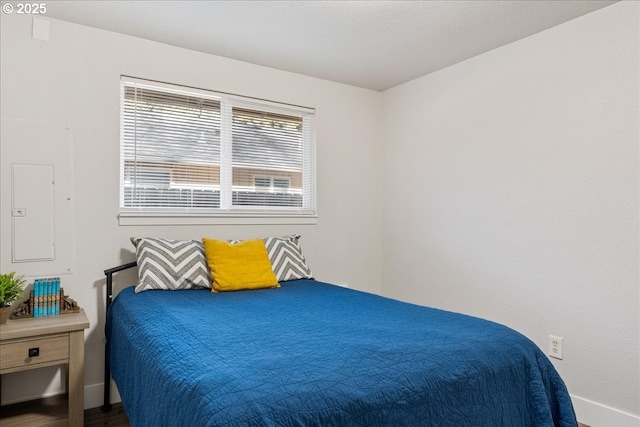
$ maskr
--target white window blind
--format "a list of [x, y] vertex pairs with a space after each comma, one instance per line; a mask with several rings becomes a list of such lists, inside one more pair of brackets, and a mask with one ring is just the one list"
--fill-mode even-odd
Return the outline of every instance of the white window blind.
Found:
[[210, 215], [230, 214], [257, 215], [281, 214], [292, 215], [316, 215], [315, 146], [313, 124], [313, 110], [236, 96], [125, 77], [121, 79], [121, 184], [120, 213], [158, 213]]

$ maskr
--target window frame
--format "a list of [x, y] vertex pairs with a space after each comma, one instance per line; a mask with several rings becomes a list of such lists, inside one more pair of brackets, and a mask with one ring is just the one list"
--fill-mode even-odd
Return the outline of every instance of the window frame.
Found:
[[[123, 75], [120, 80], [120, 155], [118, 220], [120, 225], [178, 225], [203, 224], [317, 224], [316, 142], [314, 113], [316, 109], [220, 92], [137, 78]], [[220, 203], [225, 208], [186, 208], [124, 207], [125, 177], [125, 152], [124, 120], [125, 108], [124, 87], [134, 85], [149, 89], [216, 99], [220, 102], [221, 129], [220, 148]], [[303, 125], [302, 138], [302, 186], [303, 201], [301, 207], [247, 206], [233, 206], [231, 200], [234, 188], [231, 182], [231, 172], [234, 165], [231, 156], [232, 142], [233, 108], [258, 110], [267, 113], [301, 117]], [[271, 185], [266, 191], [274, 191], [273, 176], [271, 176]], [[225, 155], [228, 166], [221, 166]]]

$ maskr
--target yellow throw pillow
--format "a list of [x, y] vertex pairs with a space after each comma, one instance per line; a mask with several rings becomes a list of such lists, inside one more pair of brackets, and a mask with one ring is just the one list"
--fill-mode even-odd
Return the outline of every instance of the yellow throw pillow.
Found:
[[219, 240], [203, 238], [204, 250], [213, 280], [212, 292], [268, 288], [278, 287], [280, 286], [272, 269], [264, 241], [260, 239], [242, 241], [235, 244]]

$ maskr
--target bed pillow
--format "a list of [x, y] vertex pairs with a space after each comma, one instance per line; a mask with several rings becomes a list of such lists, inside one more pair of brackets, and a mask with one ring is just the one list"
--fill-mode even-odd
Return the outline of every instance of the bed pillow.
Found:
[[230, 242], [214, 239], [202, 238], [207, 261], [213, 278], [212, 292], [257, 289], [279, 287], [278, 281], [272, 269], [265, 244], [262, 239], [249, 240], [237, 242]]
[[301, 235], [289, 235], [291, 236], [265, 238], [264, 240], [268, 253], [272, 268], [279, 282], [291, 280], [304, 279], [312, 278], [312, 273], [309, 267], [307, 266], [306, 261], [298, 242]]
[[198, 288], [211, 288], [211, 280], [202, 243], [194, 240], [171, 240], [156, 238], [143, 238], [135, 237], [130, 240], [136, 248], [139, 282], [135, 289], [136, 293], [152, 289], [167, 290], [178, 290]]

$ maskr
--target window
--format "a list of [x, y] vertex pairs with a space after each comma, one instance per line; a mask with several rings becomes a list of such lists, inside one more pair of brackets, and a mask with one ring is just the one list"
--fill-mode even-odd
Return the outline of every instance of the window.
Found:
[[258, 189], [264, 191], [286, 191], [289, 187], [289, 177], [274, 177], [254, 176], [254, 186]]
[[121, 81], [121, 155], [120, 218], [148, 217], [161, 218], [195, 217], [200, 218], [315, 217], [315, 147], [312, 109], [304, 108], [196, 89], [124, 77]]
[[269, 189], [271, 186], [271, 178], [267, 177], [255, 177], [254, 180], [254, 186], [258, 189]]
[[273, 187], [280, 190], [289, 188], [289, 178], [273, 178]]

